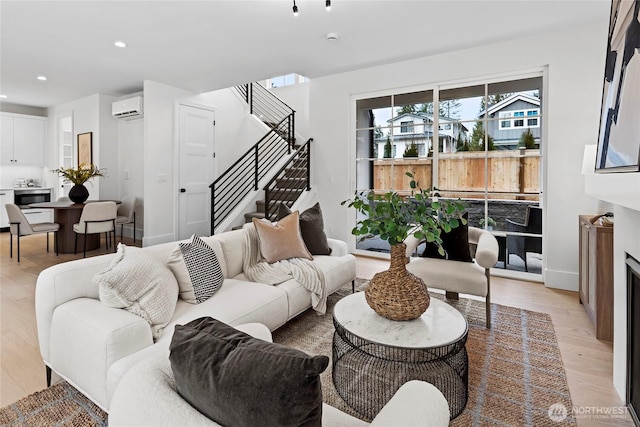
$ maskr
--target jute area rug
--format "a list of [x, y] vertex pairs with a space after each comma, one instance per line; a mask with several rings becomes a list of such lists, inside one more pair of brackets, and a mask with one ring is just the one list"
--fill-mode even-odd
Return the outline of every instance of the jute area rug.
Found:
[[[563, 422], [553, 422], [548, 415], [549, 406], [560, 403], [566, 408], [573, 408], [561, 358], [550, 317], [546, 314], [493, 304], [493, 329], [487, 330], [484, 323], [484, 302], [462, 298], [458, 302], [447, 301], [463, 313], [469, 322], [469, 332], [466, 346], [469, 358], [469, 393], [467, 406], [461, 415], [451, 422], [450, 426], [560, 426], [575, 425], [575, 420], [570, 414]], [[0, 426], [107, 426], [107, 415], [65, 381], [0, 409]], [[274, 341], [315, 354], [324, 354], [331, 358], [331, 347], [333, 332], [332, 311], [336, 301], [352, 292], [349, 285], [329, 297], [327, 314], [319, 317], [314, 311], [308, 310], [273, 333]], [[358, 417], [341, 399], [333, 386], [330, 366], [322, 375], [323, 398], [326, 403]], [[366, 286], [367, 281], [357, 280], [357, 290], [362, 291]], [[432, 292], [432, 297], [444, 299], [442, 294]]]
[[[469, 381], [468, 400], [465, 410], [451, 422], [450, 426], [562, 426], [575, 425], [575, 419], [569, 414], [563, 422], [552, 421], [549, 415], [549, 406], [559, 403], [570, 411], [572, 404], [561, 357], [551, 319], [547, 314], [492, 304], [492, 328], [488, 331], [485, 326], [485, 305], [483, 301], [462, 298], [457, 301], [445, 300], [443, 294], [431, 292], [432, 298], [438, 298], [446, 301], [458, 309], [468, 320], [469, 330], [466, 346], [469, 359]], [[341, 298], [351, 293], [350, 287], [344, 287], [329, 297], [327, 315], [319, 316], [310, 309], [273, 333], [274, 341], [315, 354], [332, 355], [331, 346], [334, 330], [331, 314], [335, 303]], [[326, 403], [361, 419], [340, 397], [333, 386], [330, 366], [322, 375], [323, 399]], [[363, 291], [368, 282], [357, 279], [356, 291]]]
[[66, 382], [61, 382], [42, 391], [33, 394], [5, 407], [0, 409], [0, 426], [18, 426], [41, 427], [70, 426], [77, 427], [107, 426], [107, 414], [87, 398]]

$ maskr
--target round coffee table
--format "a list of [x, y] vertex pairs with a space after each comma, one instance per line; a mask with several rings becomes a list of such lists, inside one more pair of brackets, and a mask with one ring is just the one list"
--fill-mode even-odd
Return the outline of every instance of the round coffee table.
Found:
[[468, 330], [467, 320], [456, 309], [438, 299], [431, 299], [430, 307], [420, 318], [409, 321], [394, 321], [381, 317], [367, 305], [363, 291], [342, 298], [335, 306], [333, 317], [335, 329], [333, 340], [333, 381], [337, 391], [344, 401], [362, 416], [369, 420], [373, 419], [405, 381], [422, 380], [431, 383], [442, 392], [449, 404], [452, 419], [458, 416], [466, 406], [468, 389], [468, 359], [465, 346]]

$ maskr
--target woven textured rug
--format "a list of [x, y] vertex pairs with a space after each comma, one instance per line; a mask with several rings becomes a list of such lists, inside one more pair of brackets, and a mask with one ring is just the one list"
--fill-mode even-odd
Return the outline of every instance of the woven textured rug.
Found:
[[[560, 355], [551, 320], [549, 315], [493, 304], [492, 329], [486, 330], [484, 323], [484, 302], [468, 299], [458, 301], [448, 301], [465, 315], [469, 323], [469, 333], [466, 345], [469, 357], [469, 393], [467, 405], [461, 415], [451, 422], [451, 426], [562, 426], [575, 425], [575, 420], [571, 414], [562, 422], [554, 422], [548, 417], [549, 406], [560, 403], [566, 408], [573, 408]], [[15, 403], [0, 409], [0, 426], [107, 426], [107, 415], [70, 385], [64, 382], [22, 399]], [[319, 317], [313, 310], [308, 310], [273, 333], [274, 341], [315, 354], [323, 354], [331, 357], [331, 345], [333, 333], [332, 310], [337, 301], [351, 292], [350, 287], [345, 287], [329, 297], [327, 314]], [[326, 403], [358, 417], [342, 400], [332, 386], [331, 365], [322, 375], [323, 398]], [[363, 290], [367, 281], [357, 280], [357, 290]], [[444, 299], [443, 294], [431, 293], [432, 297]]]
[[68, 383], [63, 382], [26, 397], [12, 404], [0, 409], [0, 426], [12, 426], [45, 427], [63, 426], [82, 427], [107, 426], [107, 414]]
[[[457, 301], [445, 300], [458, 309], [468, 319], [469, 331], [466, 345], [469, 359], [469, 383], [468, 400], [465, 410], [451, 422], [450, 426], [483, 426], [490, 425], [513, 426], [563, 426], [575, 425], [575, 418], [570, 414], [561, 422], [553, 421], [549, 416], [550, 405], [561, 404], [568, 409], [573, 408], [561, 357], [551, 319], [547, 314], [492, 304], [492, 329], [485, 329], [485, 305], [483, 301], [462, 298]], [[273, 333], [274, 341], [315, 354], [324, 354], [331, 358], [331, 344], [334, 331], [331, 314], [336, 301], [352, 292], [350, 287], [345, 287], [329, 297], [327, 315], [319, 316], [310, 309]], [[359, 417], [340, 397], [333, 386], [330, 366], [322, 375], [323, 399], [326, 403], [354, 416]], [[366, 287], [367, 281], [357, 279], [356, 289], [361, 291]], [[444, 300], [444, 294], [431, 292], [432, 297]]]

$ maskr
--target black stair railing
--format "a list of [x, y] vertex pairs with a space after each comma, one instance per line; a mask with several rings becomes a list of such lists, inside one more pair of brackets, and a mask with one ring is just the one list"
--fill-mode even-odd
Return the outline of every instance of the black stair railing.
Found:
[[272, 220], [276, 220], [280, 203], [284, 203], [290, 207], [304, 191], [310, 190], [310, 181], [311, 143], [314, 139], [310, 138], [303, 145], [299, 147], [291, 158], [281, 168], [273, 177], [264, 188], [265, 194], [265, 218]]
[[292, 145], [295, 143], [295, 111], [270, 91], [258, 83], [253, 83], [241, 85], [235, 87], [249, 106], [250, 113], [258, 117], [266, 124], [271, 127], [275, 124], [281, 122], [286, 116], [292, 116], [291, 120], [289, 123], [290, 127], [282, 137]]
[[217, 226], [226, 219], [240, 201], [252, 191], [257, 191], [259, 181], [264, 178], [275, 165], [286, 155], [291, 153], [291, 144], [281, 136], [291, 128], [292, 115], [288, 115], [275, 125], [255, 144], [249, 149], [233, 164], [210, 185], [211, 195], [211, 230], [213, 234]]

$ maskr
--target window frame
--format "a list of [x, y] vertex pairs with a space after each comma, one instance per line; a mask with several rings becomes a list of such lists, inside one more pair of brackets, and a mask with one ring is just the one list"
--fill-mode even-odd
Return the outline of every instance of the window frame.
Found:
[[[434, 84], [427, 84], [412, 86], [411, 90], [424, 92], [431, 91], [432, 95], [433, 110], [437, 110], [440, 104], [439, 99], [440, 94], [450, 89], [470, 89], [474, 86], [485, 86], [485, 100], [488, 95], [498, 92], [487, 92], [487, 86], [491, 91], [491, 84], [506, 84], [507, 88], [509, 83], [521, 80], [540, 79], [540, 86], [536, 86], [539, 93], [538, 97], [541, 102], [538, 107], [524, 110], [530, 110], [534, 114], [526, 114], [522, 118], [525, 122], [523, 128], [540, 128], [540, 139], [546, 140], [546, 125], [539, 122], [547, 110], [543, 102], [547, 93], [548, 71], [546, 67], [537, 68], [515, 73], [496, 75], [492, 77], [481, 77]], [[359, 94], [351, 97], [354, 103], [354, 111], [358, 112], [357, 102], [371, 98], [388, 96], [392, 99], [388, 108], [392, 111], [392, 117], [397, 106], [394, 102], [395, 97], [406, 94], [393, 88], [379, 91]], [[539, 187], [539, 192], [532, 193], [537, 195], [540, 204], [544, 206], [545, 192], [545, 169], [546, 149], [541, 145], [538, 153], [533, 154], [529, 153], [520, 155], [520, 157], [539, 157], [541, 162], [539, 172], [540, 176]], [[542, 275], [534, 275], [511, 270], [497, 270], [498, 275], [502, 276], [519, 278], [536, 281], [543, 281], [546, 262], [543, 260]], [[366, 159], [361, 156], [354, 156], [354, 179], [355, 190], [361, 190], [358, 180], [361, 175], [357, 168], [361, 161], [370, 160], [371, 164], [382, 157]], [[432, 144], [435, 149], [431, 154], [434, 164], [432, 173], [434, 182], [438, 182], [438, 157], [442, 154], [448, 154], [447, 151], [440, 151], [436, 142]], [[431, 141], [438, 141], [442, 133], [439, 128], [440, 117], [437, 114], [433, 116]], [[485, 124], [485, 129], [488, 129], [487, 125], [492, 122], [499, 124], [500, 120], [494, 114], [490, 117], [486, 114], [478, 119]], [[478, 120], [471, 120], [464, 117], [456, 121], [467, 128], [470, 134], [473, 128], [470, 124]], [[394, 167], [403, 167], [403, 159], [393, 156], [389, 164], [392, 171]], [[376, 252], [364, 251], [355, 247], [355, 251], [375, 257]], [[486, 199], [490, 204], [492, 192], [483, 191], [473, 197], [483, 194], [489, 195], [490, 199]], [[485, 149], [485, 154], [491, 162], [492, 152]], [[527, 126], [529, 119], [536, 120], [536, 125]], [[356, 132], [364, 130], [364, 128], [353, 126]], [[362, 188], [370, 185], [363, 182]], [[392, 129], [389, 136], [393, 137], [394, 133]], [[494, 126], [494, 131], [498, 130], [498, 126]], [[520, 89], [524, 92], [529, 89]], [[517, 195], [515, 192], [509, 195]], [[353, 117], [357, 117], [357, 112]], [[544, 234], [542, 237], [544, 242]]]

